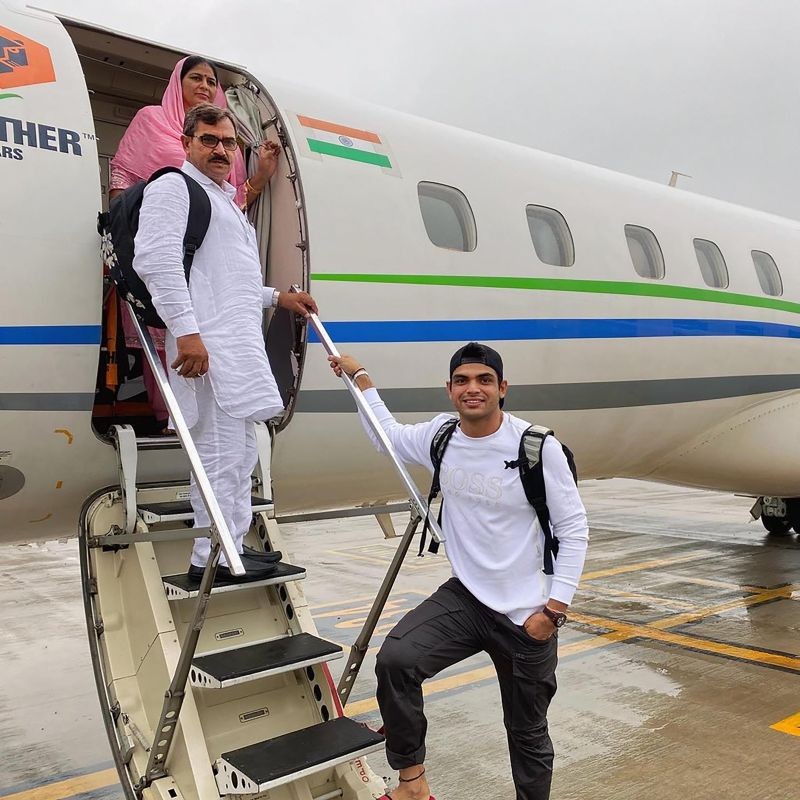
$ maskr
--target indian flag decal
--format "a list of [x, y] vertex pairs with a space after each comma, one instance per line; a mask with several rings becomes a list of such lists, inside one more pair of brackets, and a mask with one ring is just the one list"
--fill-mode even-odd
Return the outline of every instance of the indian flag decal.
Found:
[[387, 169], [392, 169], [392, 164], [388, 155], [384, 152], [385, 148], [380, 136], [376, 133], [302, 115], [296, 115], [301, 126], [309, 147], [312, 153], [346, 159], [376, 166]]

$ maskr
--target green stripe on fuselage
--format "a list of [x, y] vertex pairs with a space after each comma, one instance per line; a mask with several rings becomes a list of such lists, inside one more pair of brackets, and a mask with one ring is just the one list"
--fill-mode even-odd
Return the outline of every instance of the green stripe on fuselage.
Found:
[[467, 287], [591, 293], [618, 295], [657, 297], [763, 308], [800, 314], [800, 304], [770, 297], [760, 297], [719, 290], [694, 288], [667, 284], [645, 284], [636, 282], [579, 280], [574, 279], [431, 275], [336, 273], [312, 273], [311, 280], [323, 281], [440, 286], [458, 286]]

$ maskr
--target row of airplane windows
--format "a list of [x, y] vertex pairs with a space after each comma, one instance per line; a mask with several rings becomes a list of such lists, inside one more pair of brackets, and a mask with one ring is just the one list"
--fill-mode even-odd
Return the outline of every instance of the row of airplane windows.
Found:
[[[440, 247], [468, 252], [476, 249], [477, 233], [474, 215], [465, 195], [456, 188], [439, 183], [419, 182], [418, 187], [419, 203], [425, 228], [432, 243]], [[538, 258], [545, 264], [564, 267], [571, 267], [575, 260], [572, 234], [564, 217], [559, 211], [545, 206], [527, 205], [526, 213], [531, 239]], [[654, 280], [664, 279], [666, 273], [664, 257], [655, 234], [646, 227], [625, 224], [624, 231], [634, 270], [642, 278]], [[693, 243], [702, 279], [709, 287], [723, 289], [729, 286], [729, 274], [723, 254], [714, 242], [706, 239], [694, 238]], [[779, 269], [773, 257], [765, 251], [751, 250], [755, 270], [763, 293], [772, 296], [781, 296], [784, 290]]]

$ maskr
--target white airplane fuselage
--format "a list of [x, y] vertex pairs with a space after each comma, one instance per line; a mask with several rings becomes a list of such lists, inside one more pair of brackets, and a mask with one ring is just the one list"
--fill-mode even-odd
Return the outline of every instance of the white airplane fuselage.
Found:
[[[800, 463], [795, 457], [800, 420], [800, 272], [795, 268], [800, 242], [798, 223], [633, 178], [382, 108], [253, 75], [268, 95], [285, 138], [287, 156], [274, 179], [268, 283], [284, 290], [295, 278], [314, 294], [334, 342], [363, 361], [391, 409], [406, 423], [426, 419], [449, 406], [444, 386], [449, 355], [468, 339], [490, 342], [503, 355], [510, 386], [506, 410], [550, 428], [574, 450], [581, 478], [625, 476], [762, 496], [800, 497]], [[98, 167], [108, 120], [97, 89], [90, 99], [85, 73], [106, 39], [135, 52], [143, 43], [32, 11], [7, 8], [0, 2], [0, 173], [4, 190], [0, 199], [0, 542], [44, 539], [74, 533], [85, 498], [117, 482], [115, 450], [95, 429], [93, 417], [102, 331], [102, 269], [95, 220], [104, 198]], [[320, 344], [309, 341], [287, 418], [276, 438], [272, 464], [278, 512], [342, 506], [403, 497], [400, 482], [363, 433], [348, 393], [331, 373]], [[466, 252], [434, 245], [426, 232], [418, 192], [420, 181], [454, 187], [466, 197], [475, 223], [476, 247]], [[526, 217], [528, 204], [557, 210], [567, 222], [575, 246], [572, 266], [552, 266], [537, 258]], [[624, 226], [640, 226], [654, 232], [663, 254], [665, 276], [654, 281], [635, 273]], [[703, 280], [693, 241], [713, 241], [725, 257], [730, 285], [712, 289]], [[770, 253], [783, 277], [780, 297], [763, 293], [751, 251]], [[170, 480], [185, 467], [177, 453], [141, 462], [142, 481]], [[158, 45], [161, 71], [181, 54]], [[361, 147], [375, 156], [351, 157]]]

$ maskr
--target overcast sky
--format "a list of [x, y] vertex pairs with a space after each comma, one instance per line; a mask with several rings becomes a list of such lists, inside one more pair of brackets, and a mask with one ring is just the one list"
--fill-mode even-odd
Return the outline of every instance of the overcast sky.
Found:
[[268, 86], [269, 74], [359, 98], [656, 181], [666, 182], [672, 169], [693, 175], [679, 184], [688, 190], [800, 219], [800, 190], [798, 182], [800, 47], [800, 4], [795, 0], [440, 0], [104, 0], [36, 0], [34, 4], [189, 50], [198, 50], [246, 65]]

